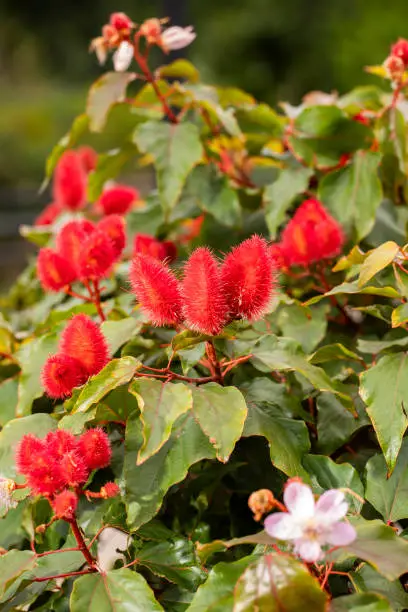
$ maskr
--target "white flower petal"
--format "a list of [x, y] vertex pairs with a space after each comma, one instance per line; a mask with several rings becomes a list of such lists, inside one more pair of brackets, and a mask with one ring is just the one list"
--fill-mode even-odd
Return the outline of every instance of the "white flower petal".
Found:
[[115, 52], [112, 59], [113, 59], [114, 68], [116, 72], [125, 72], [128, 68], [133, 59], [134, 51], [134, 47], [128, 41], [123, 41]]
[[312, 517], [315, 512], [315, 504], [313, 494], [310, 487], [298, 481], [292, 481], [285, 488], [283, 497], [285, 505], [291, 514], [300, 519], [307, 519]]
[[292, 540], [301, 537], [302, 531], [289, 513], [279, 512], [269, 515], [264, 522], [264, 526], [267, 533], [272, 537], [281, 540]]
[[316, 562], [321, 559], [323, 555], [320, 544], [316, 540], [312, 539], [304, 538], [299, 538], [295, 543], [295, 547], [294, 551], [305, 561], [311, 563]]
[[193, 26], [182, 27], [178, 26], [174, 26], [167, 29], [162, 33], [161, 38], [161, 42], [164, 48], [168, 51], [181, 49], [187, 46], [193, 42], [196, 37], [196, 34], [193, 30]]
[[336, 522], [332, 527], [330, 531], [326, 534], [325, 538], [328, 543], [334, 546], [345, 546], [349, 544], [355, 540], [357, 536], [356, 530], [351, 524], [344, 522]]
[[345, 500], [344, 493], [335, 489], [331, 489], [322, 494], [316, 504], [316, 514], [321, 520], [325, 520], [327, 522], [335, 522], [341, 519], [346, 515], [348, 508], [348, 504]]

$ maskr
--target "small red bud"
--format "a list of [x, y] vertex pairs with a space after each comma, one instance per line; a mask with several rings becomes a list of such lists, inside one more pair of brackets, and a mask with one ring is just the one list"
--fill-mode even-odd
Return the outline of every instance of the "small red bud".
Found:
[[404, 74], [405, 66], [404, 62], [402, 58], [398, 56], [391, 55], [385, 60], [383, 65], [386, 71], [389, 78], [394, 81], [397, 82], [401, 81]]
[[46, 247], [41, 249], [37, 260], [37, 275], [44, 290], [59, 292], [64, 287], [69, 285], [77, 279], [76, 271], [69, 261], [59, 254], [50, 248]]
[[63, 226], [57, 236], [56, 240], [58, 252], [67, 260], [71, 263], [78, 275], [79, 273], [79, 267], [82, 250], [83, 245], [88, 237], [94, 232], [95, 228], [94, 224], [85, 219], [82, 219], [69, 222]]
[[137, 189], [123, 185], [116, 185], [105, 190], [102, 194], [96, 206], [106, 215], [116, 214], [125, 215], [130, 211], [134, 203], [140, 200], [140, 195]]
[[75, 518], [75, 514], [77, 507], [79, 501], [77, 495], [73, 492], [69, 490], [65, 490], [55, 496], [51, 504], [55, 514], [58, 518], [68, 520], [72, 520]]
[[134, 239], [133, 250], [134, 255], [138, 253], [149, 255], [161, 261], [167, 260], [169, 262], [174, 260], [177, 256], [177, 246], [171, 241], [164, 241], [162, 242], [150, 235], [144, 234], [137, 234]]
[[56, 166], [53, 190], [55, 201], [63, 207], [74, 211], [83, 207], [86, 202], [86, 186], [87, 180], [86, 173], [83, 167], [80, 156], [74, 151], [68, 150], [63, 153]]
[[116, 12], [111, 14], [110, 19], [110, 25], [117, 30], [126, 30], [131, 29], [134, 25], [132, 21], [125, 13], [121, 12]]
[[98, 280], [108, 275], [116, 258], [113, 244], [107, 235], [98, 228], [93, 233], [88, 236], [82, 246], [78, 263], [80, 278], [86, 280]]
[[93, 428], [95, 429], [90, 429], [81, 435], [78, 442], [78, 449], [86, 465], [89, 470], [99, 469], [109, 465], [111, 458], [111, 448], [109, 439], [106, 433], [101, 428]]
[[112, 214], [107, 217], [102, 219], [97, 226], [98, 231], [102, 232], [109, 239], [114, 252], [114, 256], [115, 260], [119, 259], [126, 244], [126, 222], [120, 215]]
[[101, 488], [100, 492], [101, 498], [106, 499], [114, 497], [120, 494], [120, 490], [118, 485], [116, 483], [112, 482], [108, 482]]
[[98, 156], [95, 150], [88, 146], [82, 146], [76, 151], [79, 157], [83, 167], [86, 173], [93, 171], [97, 166]]
[[66, 354], [55, 354], [48, 358], [43, 367], [41, 375], [42, 384], [47, 394], [52, 398], [58, 399], [70, 396], [74, 388], [83, 385], [86, 381], [89, 375], [84, 366], [79, 360]]
[[33, 457], [43, 454], [45, 450], [44, 441], [32, 434], [27, 434], [23, 436], [18, 445], [15, 452], [16, 464], [17, 471], [26, 476], [32, 468], [32, 463]]
[[96, 374], [109, 362], [109, 351], [107, 343], [103, 334], [97, 324], [85, 314], [79, 314], [72, 318], [61, 335], [60, 346], [60, 352], [73, 357], [78, 361], [89, 377]]
[[405, 66], [408, 66], [408, 40], [401, 38], [391, 47], [391, 55], [395, 57], [399, 57], [403, 62]]

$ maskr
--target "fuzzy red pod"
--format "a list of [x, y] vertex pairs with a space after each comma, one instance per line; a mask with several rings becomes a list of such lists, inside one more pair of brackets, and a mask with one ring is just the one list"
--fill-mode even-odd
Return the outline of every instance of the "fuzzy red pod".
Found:
[[98, 155], [94, 149], [88, 146], [83, 146], [77, 149], [77, 153], [79, 157], [83, 167], [86, 173], [88, 173], [92, 171], [96, 168], [98, 159]]
[[112, 482], [108, 482], [101, 488], [100, 493], [101, 497], [104, 499], [115, 497], [120, 494], [120, 489], [118, 485], [116, 483]]
[[70, 261], [72, 265], [79, 275], [79, 264], [83, 245], [86, 240], [95, 230], [95, 225], [91, 222], [85, 219], [82, 219], [69, 222], [62, 227], [56, 238], [57, 250], [66, 260]]
[[76, 358], [67, 354], [58, 353], [49, 357], [45, 363], [42, 370], [41, 377], [42, 384], [48, 396], [55, 399], [65, 398], [70, 396], [74, 388], [83, 385], [89, 377], [89, 375], [84, 365]]
[[186, 325], [192, 330], [211, 335], [217, 335], [222, 329], [227, 319], [228, 307], [225, 299], [220, 269], [216, 260], [209, 249], [205, 247], [200, 247], [194, 251], [185, 265], [183, 281], [181, 285], [182, 301], [182, 310]]
[[36, 218], [34, 222], [34, 226], [41, 226], [52, 225], [61, 213], [63, 209], [59, 203], [55, 202], [52, 202], [46, 206], [43, 210]]
[[46, 291], [52, 291], [57, 292], [75, 281], [77, 277], [76, 270], [69, 261], [51, 248], [45, 247], [40, 249], [37, 261], [37, 275], [42, 287]]
[[79, 500], [77, 495], [73, 492], [69, 490], [64, 490], [55, 496], [51, 503], [52, 508], [55, 514], [58, 518], [67, 520], [69, 521], [75, 519], [75, 514]]
[[90, 469], [89, 471], [85, 458], [81, 454], [78, 446], [78, 451], [73, 450], [65, 454], [60, 460], [58, 466], [58, 477], [64, 486], [69, 486], [76, 487], [84, 483], [88, 478]]
[[231, 319], [238, 318], [244, 318], [250, 320], [258, 320], [265, 314], [271, 299], [275, 285], [275, 268], [274, 263], [270, 256], [267, 242], [261, 237], [254, 235], [234, 248], [226, 258], [222, 267], [222, 277], [226, 299], [228, 304]]
[[340, 224], [329, 214], [320, 201], [313, 199], [308, 199], [303, 202], [283, 231], [281, 242], [288, 265], [306, 266], [323, 259], [337, 256], [341, 251], [344, 241], [344, 235]]
[[140, 195], [138, 189], [123, 185], [116, 185], [103, 191], [96, 205], [97, 209], [106, 215], [116, 214], [123, 215], [127, 214], [131, 209], [134, 203], [140, 200]]
[[65, 454], [76, 449], [77, 445], [77, 440], [73, 434], [66, 430], [57, 429], [59, 430], [49, 432], [45, 439], [45, 444], [48, 452], [52, 458], [56, 460], [60, 460]]
[[97, 225], [97, 229], [110, 239], [115, 255], [115, 260], [119, 259], [126, 244], [126, 223], [122, 216], [113, 214], [102, 219]]
[[166, 261], [170, 262], [177, 258], [177, 246], [171, 241], [161, 241], [150, 235], [146, 234], [136, 234], [133, 245], [133, 254], [141, 253], [149, 255], [161, 261]]
[[84, 314], [78, 314], [72, 318], [62, 333], [60, 341], [60, 352], [75, 358], [81, 365], [89, 376], [97, 374], [109, 361], [109, 349], [105, 338], [99, 327], [91, 318]]
[[287, 267], [286, 262], [285, 252], [281, 244], [277, 243], [269, 245], [269, 255], [272, 262], [273, 267], [277, 270], [283, 269]]
[[100, 428], [94, 428], [88, 430], [81, 435], [78, 441], [78, 450], [86, 465], [89, 470], [99, 469], [108, 466], [110, 462], [112, 453], [109, 439], [107, 434]]
[[179, 282], [170, 269], [165, 264], [150, 256], [139, 253], [135, 255], [132, 261], [130, 269], [130, 281], [134, 292], [140, 304], [142, 309], [156, 326], [176, 324], [182, 320], [181, 309], [181, 301], [180, 286]]
[[26, 476], [32, 469], [33, 458], [37, 456], [43, 456], [46, 450], [44, 441], [33, 434], [26, 434], [21, 439], [15, 450], [15, 458], [17, 471]]
[[63, 153], [57, 164], [55, 172], [53, 187], [53, 193], [55, 201], [63, 207], [75, 211], [83, 208], [86, 202], [87, 175], [80, 157], [76, 151], [68, 150]]
[[391, 47], [391, 56], [399, 57], [403, 62], [406, 68], [408, 65], [408, 40], [401, 38], [399, 38], [397, 42]]
[[44, 443], [42, 450], [38, 450], [32, 455], [30, 468], [27, 474], [27, 485], [31, 488], [33, 493], [48, 496], [53, 495], [63, 487], [63, 482], [60, 477], [58, 463], [55, 459], [51, 458]]
[[111, 239], [103, 232], [98, 228], [87, 238], [82, 246], [78, 264], [79, 268], [79, 275], [82, 280], [99, 280], [109, 275], [114, 262], [116, 258], [115, 250]]

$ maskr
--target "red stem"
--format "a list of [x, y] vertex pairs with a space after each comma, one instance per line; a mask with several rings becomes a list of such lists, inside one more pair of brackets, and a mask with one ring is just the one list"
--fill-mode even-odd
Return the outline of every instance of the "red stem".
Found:
[[35, 578], [34, 577], [33, 582], [43, 582], [55, 579], [68, 578], [68, 577], [84, 575], [91, 573], [93, 573], [97, 571], [94, 567], [93, 569], [81, 570], [83, 571], [69, 572], [64, 574], [60, 574], [44, 577], [39, 578]]
[[90, 568], [95, 569], [96, 561], [91, 554], [84, 540], [76, 520], [75, 518], [69, 521], [68, 521], [71, 527], [74, 536], [77, 542], [79, 550], [81, 551], [85, 558]]

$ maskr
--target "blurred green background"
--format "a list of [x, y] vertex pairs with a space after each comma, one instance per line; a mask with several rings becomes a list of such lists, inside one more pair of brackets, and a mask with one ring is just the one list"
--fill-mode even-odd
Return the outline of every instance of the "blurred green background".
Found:
[[22, 266], [26, 254], [16, 236], [18, 223], [29, 223], [47, 199], [47, 194], [37, 195], [43, 176], [45, 159], [54, 144], [67, 130], [74, 116], [83, 110], [88, 85], [104, 71], [88, 51], [89, 41], [100, 33], [100, 29], [113, 11], [126, 11], [137, 23], [150, 16], [171, 16], [173, 25], [195, 25], [198, 37], [185, 54], [200, 68], [204, 81], [240, 86], [272, 105], [283, 99], [297, 104], [303, 94], [314, 89], [344, 92], [358, 84], [374, 82], [376, 78], [363, 73], [363, 65], [382, 63], [392, 42], [400, 36], [408, 37], [408, 0], [358, 0], [205, 0], [105, 0], [0, 0], [0, 273], [12, 275]]

